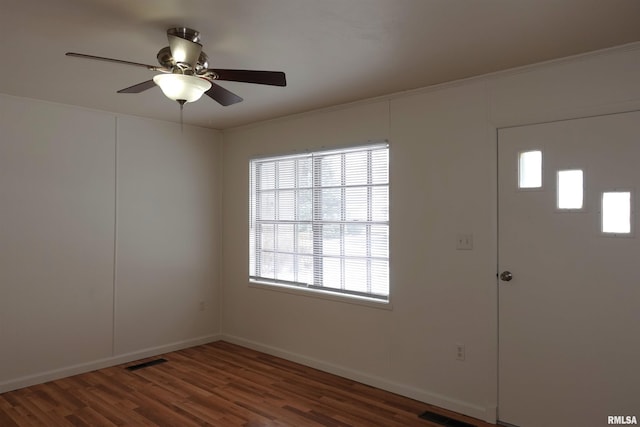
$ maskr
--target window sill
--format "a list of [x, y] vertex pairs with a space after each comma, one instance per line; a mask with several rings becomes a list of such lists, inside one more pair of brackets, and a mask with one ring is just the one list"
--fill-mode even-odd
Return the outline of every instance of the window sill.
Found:
[[342, 294], [319, 290], [286, 285], [263, 282], [254, 280], [249, 280], [249, 287], [278, 292], [282, 292], [290, 294], [339, 302], [350, 304], [365, 306], [378, 309], [388, 310], [392, 310], [393, 307], [390, 301], [382, 301], [371, 298]]

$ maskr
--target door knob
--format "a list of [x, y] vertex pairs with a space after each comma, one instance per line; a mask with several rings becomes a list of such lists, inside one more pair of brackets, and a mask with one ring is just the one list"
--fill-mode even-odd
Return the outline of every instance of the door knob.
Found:
[[512, 280], [513, 278], [513, 274], [509, 271], [505, 271], [500, 274], [500, 280], [507, 282]]

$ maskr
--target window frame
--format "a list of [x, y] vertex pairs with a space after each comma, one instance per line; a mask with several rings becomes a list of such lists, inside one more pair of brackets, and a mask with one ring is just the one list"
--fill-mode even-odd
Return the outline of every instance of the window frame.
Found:
[[[387, 140], [379, 140], [350, 146], [277, 155], [254, 157], [249, 159], [249, 286], [319, 297], [333, 300], [360, 303], [377, 307], [382, 306], [390, 307], [391, 295], [389, 253], [390, 240], [389, 231], [390, 190], [389, 175], [389, 144]], [[303, 256], [312, 255], [313, 264], [310, 283], [277, 279], [277, 274], [273, 272], [273, 277], [262, 277], [255, 275], [259, 270], [260, 257], [266, 250], [260, 247], [262, 234], [257, 228], [269, 222], [276, 224], [310, 224], [312, 231], [312, 252]], [[267, 191], [279, 192], [290, 187], [277, 187], [278, 171], [274, 171], [275, 175], [274, 189], [260, 188], [260, 177], [259, 166], [273, 162], [275, 168], [279, 161], [310, 159], [311, 169], [311, 220], [302, 220], [299, 215], [300, 207], [296, 199], [294, 203], [294, 219], [289, 221], [280, 221], [276, 213], [273, 220], [261, 220], [256, 209], [260, 209], [260, 197]], [[345, 155], [357, 152], [366, 152], [366, 184], [346, 185]], [[349, 220], [346, 216], [346, 192], [348, 188], [366, 188], [366, 196], [367, 220]], [[344, 270], [345, 260], [351, 258], [364, 260], [367, 291], [350, 290], [345, 285]], [[345, 244], [345, 230], [351, 223], [365, 229], [366, 254], [352, 257], [345, 255], [342, 248]], [[340, 220], [327, 220], [322, 218], [323, 210], [318, 195], [325, 189], [340, 190]], [[340, 185], [323, 185], [320, 172], [323, 171], [322, 159], [339, 154], [341, 163]], [[328, 255], [322, 251], [322, 227], [328, 225], [339, 225], [341, 254], [336, 256]], [[340, 259], [340, 287], [326, 286], [315, 282], [316, 278], [323, 280], [322, 263], [328, 258]], [[374, 197], [372, 193], [374, 187], [386, 189], [386, 206], [384, 206], [385, 220], [373, 220], [372, 209]], [[385, 176], [386, 182], [373, 182], [373, 173], [372, 152], [386, 150]], [[383, 241], [385, 256], [373, 256], [371, 252], [372, 243], [371, 226], [382, 226], [386, 237]], [[372, 260], [381, 260], [386, 269], [383, 268], [382, 293], [375, 293], [375, 289], [372, 285]], [[294, 193], [308, 188], [299, 185], [298, 172], [298, 163], [294, 161]], [[299, 278], [299, 269], [296, 263], [301, 253], [294, 247], [294, 276]], [[294, 245], [298, 241], [294, 230]], [[277, 256], [278, 250], [274, 249], [272, 253]], [[274, 209], [278, 209], [276, 201]]]

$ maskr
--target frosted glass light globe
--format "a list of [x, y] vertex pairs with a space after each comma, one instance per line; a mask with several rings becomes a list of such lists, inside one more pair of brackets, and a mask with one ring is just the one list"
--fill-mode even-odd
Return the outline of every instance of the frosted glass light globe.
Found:
[[160, 74], [153, 77], [154, 83], [159, 86], [165, 95], [170, 99], [177, 101], [186, 101], [187, 103], [197, 101], [205, 92], [211, 88], [211, 83], [204, 79], [195, 76], [179, 74]]

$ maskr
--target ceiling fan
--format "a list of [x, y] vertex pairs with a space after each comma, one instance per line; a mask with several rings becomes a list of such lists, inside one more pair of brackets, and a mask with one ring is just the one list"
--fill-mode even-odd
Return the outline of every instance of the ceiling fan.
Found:
[[228, 106], [242, 101], [241, 97], [216, 84], [215, 80], [230, 81], [277, 86], [286, 86], [286, 77], [284, 72], [274, 71], [223, 69], [209, 68], [207, 55], [203, 52], [199, 31], [184, 27], [168, 28], [167, 35], [170, 45], [163, 48], [158, 52], [157, 57], [160, 66], [151, 65], [104, 57], [71, 52], [66, 52], [67, 56], [117, 63], [145, 68], [151, 71], [161, 72], [150, 80], [119, 90], [118, 93], [139, 93], [158, 85], [167, 97], [178, 102], [182, 107], [185, 103], [197, 101], [204, 93], [223, 106]]

